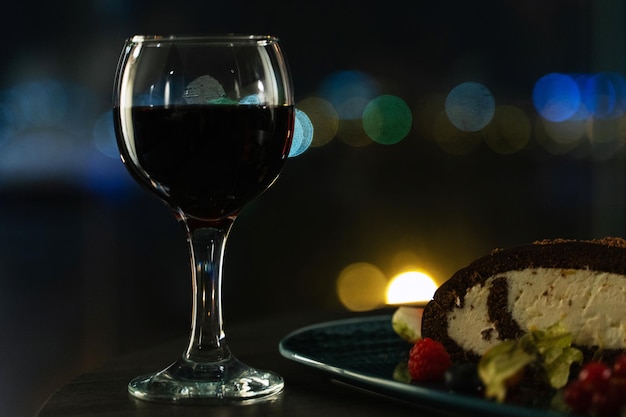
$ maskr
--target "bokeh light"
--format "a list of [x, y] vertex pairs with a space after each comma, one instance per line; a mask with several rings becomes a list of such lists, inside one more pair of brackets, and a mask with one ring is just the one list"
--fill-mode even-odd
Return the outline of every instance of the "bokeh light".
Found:
[[361, 262], [348, 265], [342, 270], [339, 275], [336, 286], [339, 299], [346, 309], [353, 311], [366, 311], [378, 308], [385, 304], [385, 293], [387, 285], [387, 279], [381, 270], [374, 265], [366, 262]]
[[540, 78], [535, 84], [532, 94], [532, 99], [537, 112], [546, 119], [555, 122], [567, 120], [576, 114], [581, 104], [581, 96], [578, 84], [571, 76], [565, 74], [555, 73], [550, 73]]
[[[43, 180], [51, 182], [68, 183], [99, 190], [98, 181], [120, 181], [117, 175], [119, 160], [112, 149], [115, 145], [110, 112], [101, 115], [99, 108], [100, 104], [95, 93], [79, 85], [55, 79], [34, 79], [22, 82], [0, 92], [0, 143], [3, 147], [0, 157], [0, 174], [1, 182], [34, 182]], [[93, 174], [94, 166], [98, 166], [99, 173], [88, 182], [83, 179]], [[128, 181], [124, 180], [121, 186], [127, 185]]]
[[396, 304], [401, 304], [424, 303], [432, 299], [433, 295], [437, 289], [437, 285], [431, 276], [421, 271], [407, 271], [395, 276], [389, 283], [386, 290], [386, 303], [391, 305]]
[[95, 122], [93, 130], [93, 139], [95, 147], [105, 156], [118, 160], [120, 156], [116, 141], [112, 110], [110, 110], [101, 114]]
[[[552, 73], [540, 78], [536, 83], [533, 92], [533, 103], [541, 118], [536, 124], [534, 133], [538, 143], [551, 154], [565, 154], [575, 150], [590, 154], [595, 160], [611, 158], [622, 147], [625, 139], [624, 124], [624, 113], [626, 109], [626, 81], [621, 74], [613, 72], [600, 72], [593, 74], [569, 74]], [[585, 144], [590, 144], [590, 147], [581, 147]]]
[[538, 118], [537, 122], [540, 126], [536, 129], [535, 134], [538, 140], [550, 153], [561, 154], [569, 151], [580, 145], [585, 139], [586, 132], [588, 121], [585, 119], [572, 119], [561, 122], [555, 122], [542, 118]]
[[11, 109], [6, 105], [0, 102], [0, 145], [7, 141], [14, 133], [15, 125], [14, 115]]
[[620, 146], [624, 145], [625, 121], [625, 117], [618, 117], [616, 118], [594, 118], [588, 121], [586, 132], [587, 136], [592, 144], [597, 146], [602, 145], [605, 151], [609, 150], [606, 145], [611, 145], [614, 151]]
[[532, 131], [530, 121], [524, 112], [519, 107], [508, 105], [504, 105], [496, 107], [492, 122], [484, 128], [483, 134], [485, 141], [490, 148], [497, 153], [502, 154], [513, 154], [523, 149], [529, 143]]
[[336, 137], [343, 142], [352, 147], [360, 147], [370, 145], [372, 141], [363, 129], [362, 116], [367, 104], [378, 95], [378, 85], [372, 77], [360, 71], [349, 70], [333, 73], [322, 82], [320, 88], [321, 97], [328, 101], [336, 110], [338, 121]]
[[[562, 129], [566, 126], [574, 127], [578, 124], [582, 124], [582, 130], [581, 134], [584, 135], [584, 131], [586, 122], [568, 122], [567, 124], [554, 122], [551, 122], [538, 116], [535, 122], [533, 131], [534, 137], [538, 144], [546, 151], [550, 154], [557, 155], [563, 155], [575, 149], [581, 141], [582, 137], [576, 136], [579, 129]], [[560, 138], [558, 140], [554, 138]]]
[[69, 88], [54, 80], [34, 80], [20, 84], [9, 90], [5, 96], [13, 110], [16, 117], [15, 121], [20, 129], [25, 129], [33, 127], [54, 126], [60, 124], [69, 114]]
[[577, 76], [577, 80], [581, 93], [581, 101], [587, 111], [595, 118], [613, 118], [621, 116], [625, 110], [626, 96], [626, 82], [620, 74], [613, 72], [601, 72], [595, 74]]
[[314, 133], [314, 129], [312, 124], [306, 113], [296, 108], [296, 116], [294, 126], [294, 133], [292, 143], [289, 154], [289, 157], [294, 157], [299, 155], [306, 151], [310, 147]]
[[321, 98], [312, 96], [304, 99], [296, 104], [298, 108], [307, 115], [313, 127], [313, 135], [310, 147], [320, 147], [330, 142], [336, 136], [338, 129], [338, 113], [330, 102]]
[[382, 95], [370, 101], [365, 108], [363, 114], [363, 127], [368, 136], [374, 141], [381, 144], [394, 144], [399, 142], [406, 137], [411, 128], [412, 122], [412, 116], [411, 111], [407, 105], [401, 98], [390, 95]]
[[367, 146], [374, 143], [364, 130], [362, 119], [348, 119], [340, 120], [336, 137], [342, 142], [352, 147], [358, 148]]
[[361, 118], [363, 111], [368, 102], [378, 95], [378, 88], [375, 80], [363, 72], [357, 71], [342, 71], [332, 74], [323, 81], [320, 88], [322, 98], [328, 100], [334, 107], [337, 111], [339, 119], [344, 120], [352, 120]]
[[617, 116], [624, 114], [626, 111], [626, 80], [623, 75], [616, 72], [603, 72], [603, 76], [609, 79], [615, 92], [616, 97], [615, 102], [615, 110], [614, 115]]
[[468, 132], [477, 131], [485, 127], [492, 120], [495, 110], [495, 100], [490, 90], [482, 84], [474, 82], [465, 82], [453, 88], [447, 97], [445, 104], [446, 113], [452, 124], [460, 130]]

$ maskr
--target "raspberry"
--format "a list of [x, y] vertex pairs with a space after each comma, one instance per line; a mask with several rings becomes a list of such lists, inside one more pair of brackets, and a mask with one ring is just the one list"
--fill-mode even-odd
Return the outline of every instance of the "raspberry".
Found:
[[615, 359], [612, 372], [613, 372], [613, 376], [621, 378], [626, 378], [626, 354], [621, 354]]
[[606, 390], [598, 391], [594, 392], [592, 396], [591, 406], [595, 411], [595, 415], [604, 417], [617, 416], [624, 405], [625, 405], [624, 396], [626, 385], [625, 380], [621, 378], [611, 378]]
[[589, 387], [594, 390], [603, 390], [607, 388], [612, 372], [610, 367], [601, 362], [588, 362], [581, 370], [578, 377], [578, 380]]
[[443, 381], [446, 371], [451, 365], [451, 360], [449, 355], [442, 344], [430, 338], [425, 338], [416, 342], [411, 349], [409, 354], [408, 367], [411, 378], [415, 381]]
[[573, 412], [581, 414], [590, 414], [600, 417], [610, 417], [617, 416], [626, 404], [626, 356], [617, 358], [612, 367], [600, 362], [589, 362], [581, 370], [577, 379], [570, 382], [565, 388], [563, 393], [565, 402]]
[[573, 412], [581, 414], [586, 414], [591, 404], [593, 393], [593, 391], [578, 380], [574, 380], [565, 387], [563, 394], [565, 402], [571, 408]]

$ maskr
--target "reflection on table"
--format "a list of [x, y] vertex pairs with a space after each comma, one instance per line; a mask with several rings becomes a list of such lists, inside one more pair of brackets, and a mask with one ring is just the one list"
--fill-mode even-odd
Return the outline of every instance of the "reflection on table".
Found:
[[221, 417], [263, 415], [298, 417], [323, 415], [327, 417], [351, 415], [408, 417], [425, 416], [448, 416], [444, 411], [424, 408], [417, 404], [403, 402], [365, 391], [335, 380], [325, 373], [284, 358], [278, 353], [278, 344], [281, 338], [292, 331], [310, 324], [345, 317], [345, 313], [329, 317], [301, 316], [281, 317], [249, 323], [239, 323], [227, 329], [230, 345], [239, 358], [259, 368], [276, 370], [285, 378], [286, 388], [280, 395], [268, 401], [242, 405], [170, 405], [146, 402], [135, 399], [128, 395], [126, 385], [131, 378], [163, 367], [179, 355], [187, 342], [183, 338], [171, 340], [151, 348], [113, 359], [106, 366], [83, 375], [63, 387], [45, 403], [37, 417], [129, 416], [198, 416], [215, 415]]

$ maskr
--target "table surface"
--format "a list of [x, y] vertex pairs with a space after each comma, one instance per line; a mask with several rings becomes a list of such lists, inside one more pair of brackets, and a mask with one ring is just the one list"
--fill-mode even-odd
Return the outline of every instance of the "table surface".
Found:
[[282, 357], [277, 349], [280, 339], [290, 332], [304, 326], [336, 318], [286, 315], [279, 318], [259, 320], [248, 324], [226, 325], [229, 347], [240, 360], [253, 366], [278, 372], [285, 380], [285, 390], [270, 401], [241, 405], [172, 405], [148, 402], [135, 399], [127, 393], [127, 382], [134, 377], [162, 369], [178, 358], [187, 344], [184, 338], [167, 341], [155, 347], [114, 358], [101, 368], [85, 374], [70, 382], [49, 398], [39, 411], [38, 417], [92, 417], [105, 416], [128, 417], [143, 416], [158, 417], [165, 416], [190, 417], [211, 415], [215, 417], [280, 416], [296, 417], [319, 416], [329, 417], [350, 415], [361, 416], [392, 416], [397, 417], [452, 416], [447, 412], [400, 401], [363, 391], [335, 380], [328, 374]]

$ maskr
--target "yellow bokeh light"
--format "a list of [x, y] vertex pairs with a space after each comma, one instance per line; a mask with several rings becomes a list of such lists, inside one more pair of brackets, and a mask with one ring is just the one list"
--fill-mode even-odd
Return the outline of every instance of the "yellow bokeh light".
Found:
[[385, 303], [385, 291], [387, 284], [387, 279], [381, 270], [372, 264], [363, 262], [360, 262], [349, 265], [342, 270], [337, 281], [337, 294], [342, 304], [348, 309], [352, 311], [367, 311], [382, 307]]
[[364, 130], [361, 119], [353, 119], [351, 120], [340, 120], [337, 134], [337, 138], [344, 143], [352, 147], [358, 148], [370, 145], [374, 143]]
[[337, 133], [338, 127], [338, 115], [332, 104], [322, 98], [314, 97], [308, 97], [298, 103], [297, 106], [300, 110], [306, 113], [312, 123], [314, 130], [311, 147], [320, 147], [327, 144], [334, 138]]
[[561, 146], [567, 148], [571, 148], [577, 146], [582, 143], [585, 138], [587, 122], [585, 119], [577, 120], [572, 119], [562, 122], [554, 122], [544, 119], [540, 119], [544, 129], [551, 139], [551, 140], [555, 142], [557, 146]]
[[[546, 122], [545, 119], [538, 117], [535, 123], [534, 132], [534, 136], [541, 147], [551, 154], [558, 155], [562, 155], [571, 151], [582, 143], [582, 136], [576, 133], [577, 129], [572, 129], [573, 124], [568, 124], [552, 122]], [[566, 125], [568, 129], [563, 129]]]
[[622, 141], [624, 128], [624, 119], [621, 117], [617, 118], [607, 118], [603, 119], [597, 118], [591, 118], [587, 124], [586, 132], [589, 139], [593, 144], [612, 143], [610, 142]]
[[391, 305], [396, 304], [416, 304], [428, 302], [432, 297], [437, 288], [435, 281], [426, 273], [418, 271], [408, 271], [400, 274], [393, 278], [388, 284], [386, 292], [386, 303]]
[[493, 119], [491, 123], [485, 127], [483, 132], [485, 141], [490, 148], [497, 153], [502, 154], [513, 154], [523, 149], [528, 144], [531, 134], [531, 124], [525, 113], [518, 107], [510, 105], [503, 105], [496, 107]]

